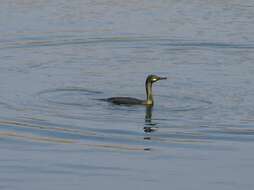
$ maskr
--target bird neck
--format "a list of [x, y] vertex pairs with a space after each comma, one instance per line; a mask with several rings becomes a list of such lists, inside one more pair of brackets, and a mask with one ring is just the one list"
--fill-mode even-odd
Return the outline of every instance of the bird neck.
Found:
[[146, 82], [146, 93], [147, 97], [146, 104], [149, 105], [153, 105], [154, 100], [153, 99], [152, 87], [152, 83], [150, 82]]

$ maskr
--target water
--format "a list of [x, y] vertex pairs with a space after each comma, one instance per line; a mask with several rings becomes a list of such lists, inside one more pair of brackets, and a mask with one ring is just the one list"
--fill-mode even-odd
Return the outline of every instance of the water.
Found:
[[[253, 64], [254, 56], [254, 1], [184, 1], [80, 1], [9, 1], [1, 2], [0, 11], [0, 181], [0, 189], [124, 189], [206, 189], [253, 189], [254, 128], [254, 68]], [[145, 98], [144, 82], [147, 75], [151, 73], [168, 77], [168, 81], [160, 81], [154, 85], [155, 105], [151, 111], [141, 106], [118, 106], [96, 100], [113, 96], [130, 96], [140, 98]]]

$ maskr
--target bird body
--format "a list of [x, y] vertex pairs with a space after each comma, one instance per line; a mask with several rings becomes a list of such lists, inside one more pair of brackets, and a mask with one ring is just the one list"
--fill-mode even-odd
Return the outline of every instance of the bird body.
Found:
[[107, 101], [115, 104], [122, 105], [120, 104], [125, 104], [129, 105], [127, 104], [131, 105], [129, 104], [134, 105], [144, 105], [147, 103], [143, 100], [137, 99], [136, 98], [126, 97], [112, 97], [105, 100]]

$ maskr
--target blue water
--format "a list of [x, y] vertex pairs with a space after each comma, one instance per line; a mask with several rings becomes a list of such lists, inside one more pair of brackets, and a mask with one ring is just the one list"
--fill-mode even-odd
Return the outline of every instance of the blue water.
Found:
[[[166, 1], [162, 0], [154, 1], [82, 1], [1, 1], [0, 13], [0, 189], [20, 190], [33, 189], [78, 189], [171, 189], [206, 190], [223, 189], [248, 190], [254, 188], [253, 176], [254, 166], [254, 100], [254, 2], [249, 0], [217, 1]], [[155, 104], [151, 111], [142, 106], [119, 106], [97, 100], [114, 96], [128, 96], [145, 99], [145, 77], [151, 73], [168, 77], [168, 80], [158, 82], [154, 84]]]

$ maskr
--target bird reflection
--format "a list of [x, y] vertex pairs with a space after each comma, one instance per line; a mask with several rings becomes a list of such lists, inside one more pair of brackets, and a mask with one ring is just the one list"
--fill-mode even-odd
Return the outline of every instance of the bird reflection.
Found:
[[[153, 106], [146, 106], [146, 110], [145, 121], [144, 132], [146, 133], [150, 133], [155, 131], [155, 129], [156, 131], [158, 127], [156, 127], [156, 123], [152, 122], [152, 114]], [[146, 137], [143, 139], [148, 140], [150, 139], [150, 137]]]

